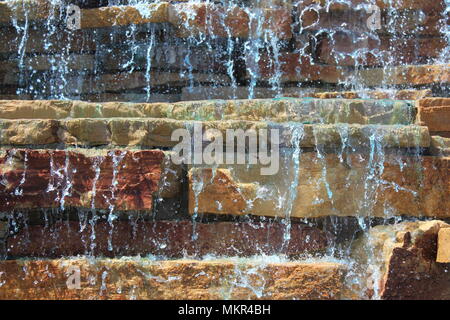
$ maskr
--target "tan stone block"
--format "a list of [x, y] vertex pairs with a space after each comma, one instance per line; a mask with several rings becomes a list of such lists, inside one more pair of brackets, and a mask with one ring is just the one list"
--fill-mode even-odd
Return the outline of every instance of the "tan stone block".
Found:
[[39, 144], [43, 145], [57, 143], [58, 139], [57, 136], [58, 122], [54, 120], [0, 120], [0, 143], [3, 145], [28, 145]]
[[280, 171], [272, 176], [261, 175], [261, 165], [242, 166], [236, 165], [222, 165], [215, 169], [190, 166], [189, 177], [189, 210], [190, 214], [203, 213], [240, 215], [246, 214], [283, 217], [287, 216], [299, 218], [329, 216], [355, 216], [388, 217], [399, 215], [417, 216], [446, 217], [450, 216], [450, 192], [448, 159], [444, 158], [423, 157], [419, 160], [412, 157], [402, 157], [388, 156], [379, 164], [384, 170], [371, 180], [370, 167], [367, 154], [346, 155], [342, 162], [337, 154], [324, 155], [321, 159], [317, 154], [309, 152], [301, 154], [299, 168], [290, 160], [289, 153], [280, 159]]
[[374, 87], [388, 85], [429, 85], [446, 83], [450, 83], [450, 65], [416, 65], [391, 67], [360, 70], [354, 74], [354, 81], [361, 81], [364, 85]]
[[439, 231], [438, 235], [437, 254], [436, 262], [441, 263], [450, 263], [450, 228], [441, 228]]
[[[0, 273], [7, 280], [0, 292], [0, 299], [55, 299], [125, 299], [253, 299], [339, 299], [342, 287], [342, 279], [346, 268], [339, 263], [324, 262], [311, 264], [294, 262], [276, 263], [260, 263], [251, 261], [243, 263], [227, 260], [196, 261], [190, 260], [156, 261], [145, 259], [100, 259], [94, 261], [61, 259], [63, 260], [16, 260], [0, 262]], [[80, 290], [72, 290], [66, 285], [69, 268], [79, 268], [81, 277]], [[248, 283], [248, 286], [234, 286], [233, 283]]]

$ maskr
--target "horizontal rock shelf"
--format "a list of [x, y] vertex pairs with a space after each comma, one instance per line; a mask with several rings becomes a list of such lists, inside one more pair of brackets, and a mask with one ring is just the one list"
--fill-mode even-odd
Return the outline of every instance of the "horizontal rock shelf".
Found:
[[[383, 153], [345, 155], [344, 159], [335, 154], [319, 155], [312, 152], [300, 154], [299, 163], [290, 159], [296, 156], [292, 153], [285, 154], [285, 158], [280, 160], [280, 172], [270, 176], [260, 176], [261, 165], [254, 165], [250, 167], [231, 165], [215, 168], [214, 175], [211, 168], [192, 168], [189, 172], [189, 210], [190, 214], [209, 213], [227, 215], [243, 215], [247, 214], [269, 216], [306, 218], [321, 217], [332, 215], [341, 216], [361, 216], [389, 218], [396, 215], [442, 217], [450, 217], [450, 158], [387, 155]], [[291, 203], [292, 211], [290, 206], [284, 203]], [[284, 199], [282, 204], [279, 199]]]
[[[292, 224], [289, 229], [287, 225], [278, 222], [264, 223], [227, 222], [205, 223], [193, 223], [189, 221], [174, 221], [138, 222], [131, 224], [127, 221], [114, 221], [113, 223], [97, 221], [93, 225], [87, 220], [85, 224], [73, 221], [71, 222], [59, 222], [51, 226], [31, 225], [15, 234], [8, 237], [6, 241], [6, 252], [9, 257], [28, 257], [57, 258], [68, 256], [85, 255], [107, 257], [145, 255], [152, 255], [171, 258], [195, 257], [200, 258], [207, 255], [248, 257], [258, 255], [265, 255], [283, 254], [290, 257], [296, 257], [317, 252], [324, 251], [332, 241], [332, 236], [320, 230], [300, 224]], [[284, 236], [289, 236], [291, 240], [286, 240]]]
[[[273, 263], [244, 262], [229, 260], [193, 261], [188, 260], [156, 261], [145, 259], [121, 259], [77, 260], [63, 259], [61, 260], [22, 260], [0, 261], [0, 270], [3, 284], [0, 293], [0, 299], [128, 299], [132, 297], [136, 299], [307, 299], [338, 299], [341, 293], [343, 276], [346, 268], [341, 264], [324, 262], [316, 263], [283, 262]], [[67, 287], [68, 275], [74, 274], [74, 270], [82, 270], [79, 291]], [[249, 283], [248, 287], [233, 286], [232, 283], [244, 283]], [[254, 292], [251, 287], [258, 287]]]
[[1, 178], [0, 193], [2, 200], [0, 204], [0, 211], [9, 211], [20, 208], [30, 209], [35, 208], [58, 208], [63, 209], [73, 207], [82, 208], [103, 209], [107, 211], [122, 210], [152, 210], [154, 197], [172, 197], [177, 196], [180, 188], [179, 180], [180, 168], [174, 167], [168, 159], [170, 155], [158, 150], [133, 151], [125, 150], [83, 150], [79, 149], [69, 150], [20, 150], [14, 149], [0, 152], [0, 174]]
[[218, 100], [194, 102], [162, 103], [144, 104], [112, 102], [106, 103], [92, 103], [77, 101], [0, 101], [0, 119], [53, 119], [76, 118], [158, 118], [182, 120], [238, 120], [283, 122], [292, 121], [310, 123], [407, 124], [414, 123], [415, 110], [411, 103], [406, 101], [382, 100], [312, 99], [285, 99], [243, 100]]
[[[89, 119], [79, 118], [81, 119], [53, 120], [0, 120], [0, 146], [45, 146], [59, 144], [70, 146], [111, 146], [168, 147], [176, 146], [180, 141], [171, 141], [172, 133], [177, 129], [188, 129], [196, 123], [206, 130], [211, 129], [217, 130], [225, 136], [227, 129], [239, 129], [246, 130], [273, 129], [278, 130], [281, 135], [280, 144], [290, 147], [294, 147], [292, 133], [297, 131], [301, 138], [298, 142], [301, 147], [310, 148], [319, 145], [330, 146], [342, 144], [343, 139], [349, 141], [355, 147], [369, 146], [371, 140], [375, 135], [381, 139], [378, 143], [385, 148], [408, 148], [419, 147], [426, 148], [430, 146], [430, 137], [426, 127], [414, 126], [403, 126], [395, 125], [391, 126], [353, 125], [320, 125], [302, 124], [296, 125], [271, 123], [265, 122], [237, 120], [194, 122], [187, 123], [183, 120], [178, 120], [158, 118], [135, 118]], [[208, 137], [205, 141], [210, 141]]]

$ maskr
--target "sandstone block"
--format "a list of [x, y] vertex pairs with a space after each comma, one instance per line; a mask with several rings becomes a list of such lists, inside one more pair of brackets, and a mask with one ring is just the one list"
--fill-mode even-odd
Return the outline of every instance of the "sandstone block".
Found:
[[14, 0], [0, 3], [0, 24], [7, 24], [11, 23], [13, 18], [19, 21], [25, 21], [26, 19], [30, 21], [37, 20], [42, 20], [46, 19], [51, 15], [54, 10], [59, 10], [59, 6], [53, 6], [50, 1], [44, 0]]
[[[450, 211], [449, 158], [423, 157], [419, 158], [390, 155], [371, 164], [367, 154], [349, 154], [344, 156], [342, 162], [338, 154], [318, 155], [314, 153], [302, 153], [298, 164], [291, 160], [295, 154], [291, 150], [281, 157], [279, 165], [282, 170], [271, 176], [261, 175], [261, 165], [244, 166], [234, 165], [221, 165], [213, 170], [210, 168], [192, 167], [189, 172], [189, 212], [194, 215], [202, 213], [237, 215], [255, 215], [285, 217], [317, 217], [333, 215], [340, 216], [356, 216], [389, 217], [397, 215], [441, 217], [449, 217]], [[370, 169], [373, 165], [384, 168], [380, 171]]]
[[[69, 47], [71, 52], [92, 51], [96, 50], [97, 44], [93, 33], [88, 30], [74, 30], [69, 33], [67, 30], [59, 30], [55, 32], [51, 30], [48, 31], [37, 28], [29, 28], [25, 35], [22, 33], [18, 33], [16, 29], [12, 27], [5, 27], [0, 30], [0, 34], [3, 40], [0, 44], [0, 52], [2, 53], [19, 52], [21, 44], [23, 46], [22, 50], [26, 53], [47, 53], [45, 54], [60, 52]], [[22, 42], [24, 36], [26, 36], [26, 41]]]
[[[180, 120], [203, 120], [207, 121], [224, 120], [266, 121], [283, 122], [292, 121], [306, 123], [312, 123], [385, 124], [409, 124], [414, 123], [415, 109], [409, 102], [387, 100], [331, 99], [331, 94], [327, 100], [319, 99], [292, 99], [286, 98], [270, 99], [197, 101], [199, 102], [185, 101], [174, 103], [125, 103], [119, 102], [91, 103], [80, 101], [0, 101], [0, 117], [4, 119], [62, 119], [70, 117], [77, 123], [91, 121], [83, 118], [166, 118]], [[83, 128], [87, 133], [89, 128]], [[322, 97], [326, 95], [318, 95]]]
[[418, 111], [417, 123], [420, 123], [427, 126], [431, 132], [450, 132], [450, 98], [428, 98], [426, 99], [418, 100], [416, 104]]
[[[342, 287], [342, 278], [346, 268], [342, 264], [324, 262], [313, 264], [292, 262], [268, 263], [249, 262], [241, 263], [231, 260], [221, 260], [199, 261], [189, 260], [155, 261], [144, 259], [121, 260], [117, 259], [100, 259], [92, 261], [83, 259], [75, 260], [64, 259], [60, 260], [16, 260], [0, 262], [0, 271], [5, 282], [0, 293], [0, 299], [132, 299], [276, 299], [339, 299]], [[81, 277], [80, 289], [69, 289], [66, 283], [73, 268], [79, 268]], [[235, 286], [234, 283], [248, 283], [248, 285]]]
[[[216, 129], [225, 136], [227, 129], [241, 129], [245, 131], [249, 130], [270, 129], [278, 130], [280, 136], [280, 144], [289, 147], [296, 146], [297, 142], [293, 141], [293, 133], [298, 131], [300, 135], [298, 142], [301, 148], [309, 148], [317, 146], [327, 147], [340, 146], [343, 140], [343, 134], [348, 135], [348, 141], [359, 148], [370, 146], [374, 133], [378, 137], [383, 148], [413, 148], [430, 146], [430, 137], [426, 127], [412, 126], [385, 125], [376, 127], [372, 125], [310, 124], [299, 124], [294, 126], [288, 123], [272, 123], [264, 121], [235, 120], [189, 121], [189, 127], [185, 127], [187, 121], [161, 118], [112, 118], [48, 120], [0, 120], [0, 145], [46, 145], [56, 143], [62, 143], [68, 145], [93, 146], [99, 145], [108, 146], [170, 147], [175, 145], [180, 141], [172, 141], [171, 136], [176, 129], [192, 128], [194, 124], [201, 125], [205, 132], [210, 129]], [[204, 142], [210, 142], [210, 138], [204, 136]]]
[[[368, 22], [374, 12], [368, 11], [368, 5], [373, 5], [374, 3], [370, 1], [362, 1], [342, 2], [333, 1], [329, 2], [312, 0], [314, 1], [303, 1], [296, 3], [297, 11], [303, 30], [310, 32], [316, 32], [326, 30], [331, 31], [338, 30], [355, 31], [369, 33], [374, 32], [369, 29]], [[441, 0], [433, 5], [413, 4], [409, 2], [406, 4], [397, 4], [387, 3], [380, 0], [376, 2], [380, 10], [381, 29], [375, 31], [381, 34], [409, 34], [438, 35], [445, 23], [442, 14], [445, 6]]]
[[[286, 52], [281, 52], [276, 58], [266, 54], [262, 54], [255, 57], [251, 56], [247, 58], [247, 64], [253, 73], [257, 75], [258, 80], [270, 81], [270, 80], [281, 83], [288, 82], [318, 81], [322, 81], [326, 83], [338, 83], [343, 81], [347, 76], [347, 70], [337, 66], [312, 64], [309, 58], [296, 53]], [[251, 77], [247, 70], [247, 78]]]
[[436, 260], [439, 263], [450, 263], [450, 228], [441, 228], [438, 233], [437, 255]]
[[387, 63], [390, 65], [413, 64], [421, 64], [430, 62], [432, 58], [438, 58], [446, 47], [446, 42], [443, 38], [405, 39], [399, 39], [394, 37], [378, 36], [375, 35], [370, 37], [355, 33], [351, 34], [345, 33], [336, 33], [320, 42], [317, 53], [319, 61], [326, 64], [345, 66], [352, 66], [356, 65], [371, 66], [383, 65]]
[[[58, 258], [66, 256], [88, 255], [108, 257], [121, 256], [152, 255], [170, 258], [196, 257], [200, 258], [206, 255], [236, 257], [247, 257], [264, 254], [269, 255], [285, 254], [290, 257], [296, 257], [307, 253], [311, 254], [325, 250], [332, 240], [332, 236], [320, 230], [300, 224], [293, 223], [290, 227], [278, 222], [264, 223], [226, 222], [204, 223], [193, 223], [189, 221], [165, 221], [149, 222], [139, 221], [132, 223], [128, 221], [115, 221], [111, 224], [105, 221], [98, 221], [91, 224], [88, 220], [83, 222], [63, 222], [48, 226], [36, 225], [31, 225], [15, 234], [8, 237], [6, 245], [8, 257], [27, 257]], [[290, 236], [290, 240], [285, 240], [285, 236]]]
[[431, 139], [431, 151], [434, 155], [441, 156], [450, 156], [450, 138], [447, 138], [439, 136], [432, 136]]

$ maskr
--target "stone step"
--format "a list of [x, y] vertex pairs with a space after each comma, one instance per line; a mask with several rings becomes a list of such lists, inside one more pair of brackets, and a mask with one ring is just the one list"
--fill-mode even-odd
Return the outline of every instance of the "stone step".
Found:
[[[343, 276], [345, 272], [345, 265], [331, 262], [306, 263], [302, 262], [269, 262], [230, 260], [214, 260], [204, 261], [186, 260], [156, 261], [140, 258], [129, 259], [94, 259], [28, 260], [0, 261], [0, 272], [3, 286], [0, 295], [0, 299], [164, 299], [316, 299], [338, 299], [341, 293]], [[79, 290], [73, 286], [80, 275]]]
[[107, 118], [159, 118], [181, 120], [205, 120], [209, 121], [220, 120], [237, 120], [282, 122], [291, 121], [309, 123], [346, 123], [369, 124], [413, 124], [415, 119], [415, 109], [412, 103], [408, 101], [361, 99], [316, 99], [306, 98], [300, 99], [281, 98], [273, 99], [233, 100], [184, 101], [175, 103], [125, 103], [117, 102], [91, 103], [79, 101], [62, 101], [48, 100], [0, 101], [0, 119], [24, 119]]
[[450, 217], [450, 157], [410, 156], [380, 152], [366, 153], [323, 154], [312, 152], [298, 153], [291, 151], [281, 154], [278, 165], [279, 171], [272, 175], [262, 175], [262, 169], [270, 167], [259, 164], [248, 166], [237, 165], [203, 166], [191, 166], [188, 174], [189, 182], [189, 212], [194, 216], [205, 213], [225, 215], [255, 215], [277, 217], [311, 218], [329, 216], [352, 216], [389, 218], [395, 216], [441, 217], [446, 218]]
[[[326, 250], [333, 240], [333, 236], [329, 233], [299, 223], [285, 224], [278, 222], [232, 222], [194, 223], [190, 221], [159, 221], [155, 222], [133, 221], [114, 221], [110, 223], [105, 220], [99, 221], [93, 217], [89, 219], [78, 221], [61, 221], [48, 225], [28, 225], [17, 232], [11, 232], [6, 239], [6, 255], [11, 258], [27, 257], [54, 258], [83, 255], [106, 257], [135, 256], [144, 256], [151, 255], [163, 257], [169, 259], [173, 258], [213, 256], [227, 257], [249, 257], [257, 255], [285, 255], [292, 258], [320, 253]], [[17, 225], [20, 220], [15, 220]]]
[[153, 208], [155, 199], [179, 197], [180, 190], [181, 167], [173, 165], [170, 159], [170, 152], [165, 152], [158, 150], [109, 150], [90, 149], [48, 150], [13, 149], [0, 151], [0, 193], [2, 200], [0, 204], [0, 211], [10, 211], [15, 209], [52, 208], [58, 208], [62, 210], [73, 207], [82, 208], [102, 209], [106, 211], [114, 211], [145, 210], [150, 212]]
[[[71, 146], [86, 147], [90, 146], [115, 147], [122, 147], [129, 146], [146, 148], [161, 147], [173, 147], [180, 143], [180, 138], [172, 139], [172, 135], [177, 128], [189, 131], [193, 134], [204, 132], [203, 140], [195, 143], [210, 143], [218, 132], [225, 138], [227, 130], [237, 130], [241, 129], [251, 135], [258, 134], [259, 130], [277, 130], [280, 136], [279, 145], [287, 147], [296, 147], [298, 143], [301, 148], [310, 148], [318, 146], [336, 147], [342, 145], [343, 141], [347, 140], [356, 148], [367, 148], [370, 144], [374, 135], [380, 138], [379, 144], [384, 148], [430, 148], [430, 138], [427, 127], [412, 125], [390, 125], [328, 124], [298, 124], [237, 120], [211, 121], [191, 121], [160, 118], [103, 118], [89, 119], [82, 118], [57, 120], [40, 119], [0, 120], [0, 146], [26, 147]], [[293, 134], [297, 133], [301, 136], [298, 141], [293, 141]]]

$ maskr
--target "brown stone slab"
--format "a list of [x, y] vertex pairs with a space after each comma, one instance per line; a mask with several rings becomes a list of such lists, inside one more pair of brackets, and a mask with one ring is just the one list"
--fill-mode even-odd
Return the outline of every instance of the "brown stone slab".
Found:
[[165, 175], [163, 171], [164, 152], [157, 150], [134, 151], [120, 150], [103, 151], [63, 150], [47, 150], [13, 149], [3, 153], [0, 162], [0, 169], [2, 180], [0, 187], [1, 198], [0, 211], [7, 211], [16, 208], [54, 208], [77, 207], [92, 208], [110, 210], [151, 210], [153, 206], [153, 199], [155, 194], [161, 191], [159, 185], [161, 177]]
[[353, 79], [353, 81], [358, 81], [367, 86], [372, 87], [390, 85], [405, 85], [409, 86], [428, 85], [436, 85], [450, 83], [450, 65], [446, 64], [438, 64], [436, 65], [411, 65], [379, 68], [360, 70], [354, 73], [349, 79]]
[[[0, 270], [4, 283], [0, 292], [0, 299], [176, 299], [336, 299], [340, 297], [345, 266], [337, 263], [267, 262], [243, 262], [227, 260], [196, 261], [192, 260], [154, 261], [146, 259], [134, 259], [126, 260], [106, 259], [92, 260], [79, 259], [75, 260], [63, 259], [61, 260], [17, 260], [0, 262]], [[80, 270], [80, 289], [68, 288], [67, 283], [72, 284], [70, 276], [78, 270]]]
[[[130, 222], [126, 221], [115, 221], [111, 224], [107, 222], [92, 222], [88, 220], [83, 222], [58, 222], [54, 225], [47, 226], [31, 225], [15, 234], [8, 237], [6, 244], [8, 257], [28, 257], [57, 258], [67, 256], [86, 255], [112, 257], [119, 256], [152, 255], [163, 256], [167, 258], [200, 257], [207, 255], [247, 257], [257, 255], [285, 255], [293, 257], [325, 250], [332, 240], [331, 235], [320, 230], [300, 224], [285, 225], [278, 222], [267, 223], [263, 222], [248, 223], [238, 222], [194, 223], [187, 221]], [[289, 236], [291, 240], [284, 240]]]
[[23, 41], [23, 46], [22, 50], [26, 53], [51, 53], [63, 51], [69, 47], [71, 52], [91, 52], [97, 49], [97, 44], [93, 33], [86, 30], [75, 30], [71, 31], [63, 30], [58, 30], [58, 32], [50, 31], [47, 32], [38, 28], [29, 28], [24, 35], [24, 33], [18, 33], [16, 29], [12, 27], [5, 27], [0, 30], [0, 34], [3, 40], [0, 44], [0, 53], [15, 53], [19, 52], [20, 47], [25, 36], [27, 41]]
[[[327, 65], [312, 64], [308, 56], [301, 56], [300, 54], [289, 52], [282, 52], [276, 57], [265, 54], [260, 55], [257, 62], [258, 70], [255, 70], [258, 79], [268, 81], [271, 79], [279, 79], [280, 83], [287, 82], [318, 81], [322, 81], [328, 83], [339, 83], [346, 79], [348, 71], [337, 66]], [[251, 66], [257, 63], [251, 60], [255, 57], [249, 57], [247, 63], [250, 67]], [[249, 72], [247, 69], [247, 78], [251, 77]]]
[[[336, 153], [319, 156], [315, 153], [310, 152], [301, 154], [297, 170], [293, 162], [289, 160], [289, 156], [280, 159], [280, 171], [274, 175], [268, 176], [261, 175], [261, 164], [247, 167], [237, 165], [219, 166], [214, 172], [209, 168], [192, 168], [189, 172], [189, 210], [190, 214], [207, 213], [230, 215], [254, 215], [305, 218], [303, 217], [343, 216], [393, 217], [397, 215], [443, 217], [450, 217], [450, 175], [449, 158], [384, 155], [384, 159], [370, 163], [369, 154], [352, 154], [344, 155], [342, 161]], [[281, 203], [279, 199], [291, 199]], [[294, 191], [290, 190], [293, 185]]]

